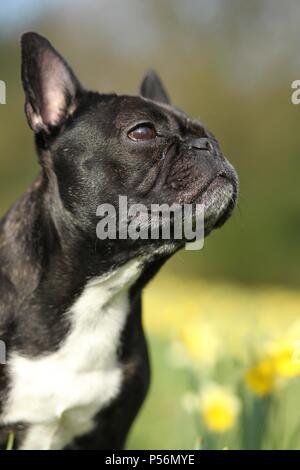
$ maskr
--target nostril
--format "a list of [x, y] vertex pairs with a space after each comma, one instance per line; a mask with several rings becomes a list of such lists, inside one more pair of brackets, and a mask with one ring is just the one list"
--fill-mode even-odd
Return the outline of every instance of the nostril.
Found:
[[197, 139], [192, 139], [190, 143], [190, 147], [192, 148], [196, 148], [200, 150], [204, 150], [210, 152], [214, 151], [213, 150], [213, 146], [208, 138], [199, 138]]
[[210, 144], [209, 140], [207, 140], [206, 145], [206, 150], [210, 152], [214, 151], [213, 150], [213, 147], [211, 143]]

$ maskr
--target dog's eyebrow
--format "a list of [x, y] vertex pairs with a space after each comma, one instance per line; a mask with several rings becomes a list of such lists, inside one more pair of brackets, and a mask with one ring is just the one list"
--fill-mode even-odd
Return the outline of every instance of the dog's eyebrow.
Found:
[[179, 110], [175, 110], [178, 112], [174, 112], [172, 116], [178, 126], [180, 132], [183, 134], [189, 131], [192, 132], [196, 130], [197, 128], [205, 131], [205, 127], [202, 124], [202, 123], [192, 118], [191, 118], [187, 115]]

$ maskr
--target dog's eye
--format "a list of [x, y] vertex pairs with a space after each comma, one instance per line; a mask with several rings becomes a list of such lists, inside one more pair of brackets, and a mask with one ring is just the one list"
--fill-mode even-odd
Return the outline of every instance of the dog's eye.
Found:
[[149, 124], [142, 124], [137, 126], [130, 131], [128, 133], [128, 138], [132, 140], [133, 141], [146, 141], [154, 139], [156, 136], [156, 132], [153, 126]]

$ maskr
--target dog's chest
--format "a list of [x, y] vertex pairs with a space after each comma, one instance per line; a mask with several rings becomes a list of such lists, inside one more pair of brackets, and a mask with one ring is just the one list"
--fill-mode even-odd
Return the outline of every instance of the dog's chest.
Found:
[[128, 287], [138, 275], [138, 263], [132, 263], [105, 279], [96, 279], [89, 283], [69, 311], [72, 319], [72, 327], [69, 334], [58, 351], [40, 358], [29, 359], [15, 354], [9, 362], [12, 386], [4, 416], [5, 423], [20, 422], [31, 423], [22, 444], [22, 449], [60, 449], [71, 443], [74, 438], [92, 430], [94, 426], [94, 417], [102, 409], [110, 404], [118, 395], [121, 389], [123, 376], [122, 367], [118, 360], [118, 349], [129, 310]]

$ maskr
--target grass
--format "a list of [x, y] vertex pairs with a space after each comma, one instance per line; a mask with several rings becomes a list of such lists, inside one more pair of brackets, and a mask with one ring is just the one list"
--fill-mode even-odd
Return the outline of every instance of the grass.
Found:
[[[236, 285], [193, 280], [185, 281], [165, 274], [157, 278], [147, 290], [145, 297], [145, 324], [149, 337], [153, 373], [151, 390], [144, 406], [133, 428], [128, 441], [127, 449], [192, 449], [201, 442], [201, 447], [212, 449], [300, 449], [300, 412], [299, 408], [300, 378], [299, 349], [300, 327], [299, 319], [300, 307], [300, 295], [292, 290], [270, 287], [249, 289]], [[215, 403], [209, 403], [216, 388], [219, 399], [216, 409]], [[203, 391], [208, 390], [208, 403], [203, 405]], [[222, 425], [227, 429], [221, 431], [212, 428]], [[238, 413], [234, 411], [234, 403], [238, 404]], [[289, 344], [297, 349], [289, 351]]]

